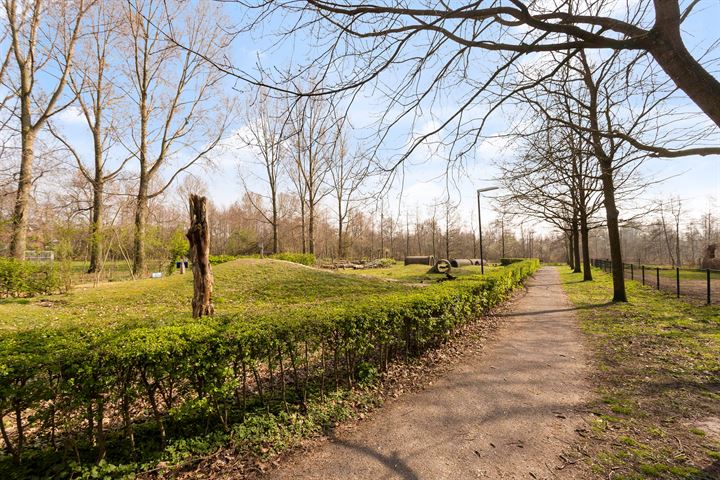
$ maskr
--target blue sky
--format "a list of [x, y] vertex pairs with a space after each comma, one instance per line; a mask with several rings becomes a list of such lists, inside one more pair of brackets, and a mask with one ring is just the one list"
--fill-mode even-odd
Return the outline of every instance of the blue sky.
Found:
[[[475, 189], [493, 184], [492, 180], [497, 173], [492, 164], [500, 158], [513, 155], [513, 146], [496, 141], [488, 141], [481, 144], [467, 161], [463, 170], [453, 170], [450, 183], [444, 176], [447, 164], [441, 153], [432, 149], [422, 149], [410, 158], [399, 172], [391, 190], [386, 195], [386, 203], [397, 212], [401, 205], [405, 209], [427, 211], [428, 205], [447, 196], [446, 184], [451, 184], [450, 193], [454, 200], [460, 202], [459, 213], [464, 219], [476, 215]], [[644, 165], [643, 172], [654, 178], [672, 177], [646, 192], [644, 199], [666, 198], [676, 195], [683, 199], [685, 211], [694, 217], [710, 208], [717, 212], [720, 199], [720, 159], [716, 157], [690, 157], [670, 160], [650, 159]], [[232, 62], [243, 71], [254, 71], [256, 63], [261, 63], [265, 67], [291, 68], [301, 64], [315, 54], [311, 46], [319, 39], [298, 37], [275, 45], [272, 33], [285, 26], [278, 17], [250, 34], [240, 35], [231, 46]], [[224, 150], [216, 159], [216, 167], [210, 175], [212, 201], [222, 205], [227, 205], [238, 199], [242, 192], [240, 172], [252, 170], [252, 152], [242, 148], [237, 141], [229, 136], [228, 143], [234, 147]], [[693, 16], [685, 23], [684, 36], [693, 53], [701, 51], [719, 39], [717, 24], [720, 19], [720, 1], [706, 0], [701, 2]], [[401, 150], [409, 135], [430, 128], [445, 109], [452, 109], [457, 99], [450, 95], [439, 100], [433, 106], [437, 111], [425, 111], [416, 123], [403, 122], [394, 130], [381, 151], [381, 155], [392, 155]], [[366, 137], [374, 132], [369, 126], [372, 120], [383, 114], [387, 104], [384, 96], [376, 92], [364, 92], [350, 109], [350, 116], [358, 137]], [[516, 113], [511, 109], [507, 109], [501, 114], [495, 115], [485, 132], [488, 135], [503, 133]], [[72, 111], [67, 111], [59, 119], [78, 143], [84, 144], [84, 136]], [[237, 95], [242, 97], [249, 87], [241, 82], [227, 79], [227, 90], [234, 88]], [[392, 88], [392, 83], [401, 81], [402, 72], [395, 72], [382, 79], [383, 84]], [[231, 20], [238, 20], [239, 7], [227, 6], [226, 12]], [[483, 207], [483, 219], [491, 220], [494, 216], [491, 208]], [[252, 186], [261, 187], [249, 173], [245, 180]], [[242, 122], [238, 122], [230, 131], [237, 132], [243, 130]], [[365, 138], [355, 142], [360, 145], [373, 140]], [[718, 62], [714, 62], [714, 74], [718, 75]], [[475, 70], [479, 77], [483, 74], [482, 67]], [[710, 56], [718, 59], [718, 50]]]

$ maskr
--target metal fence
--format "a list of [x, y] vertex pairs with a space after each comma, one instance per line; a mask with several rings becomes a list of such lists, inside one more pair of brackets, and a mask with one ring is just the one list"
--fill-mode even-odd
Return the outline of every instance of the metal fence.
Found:
[[[720, 304], [720, 270], [661, 267], [662, 266], [623, 263], [624, 277], [658, 289], [675, 294], [678, 298], [682, 296], [707, 304]], [[605, 271], [611, 273], [613, 268], [609, 259], [591, 259], [592, 265]]]

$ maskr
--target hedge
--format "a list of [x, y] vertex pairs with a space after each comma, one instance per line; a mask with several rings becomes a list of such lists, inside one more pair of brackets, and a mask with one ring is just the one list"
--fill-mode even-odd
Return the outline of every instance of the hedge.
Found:
[[316, 258], [314, 254], [300, 253], [283, 252], [270, 255], [270, 258], [277, 260], [282, 260], [300, 264], [308, 266], [313, 266], [316, 262]]
[[526, 260], [484, 275], [465, 277], [400, 294], [375, 298], [370, 297], [351, 304], [312, 310], [302, 309], [262, 312], [250, 318], [219, 315], [211, 319], [189, 320], [179, 324], [141, 328], [37, 330], [5, 334], [0, 340], [0, 406], [4, 420], [0, 424], [6, 454], [3, 460], [21, 477], [62, 471], [70, 461], [90, 463], [114, 457], [135, 458], [138, 451], [153, 448], [161, 452], [171, 439], [188, 433], [182, 425], [193, 425], [190, 432], [211, 424], [229, 428], [254, 411], [287, 411], [289, 404], [301, 407], [311, 398], [324, 398], [331, 390], [353, 385], [385, 369], [392, 359], [414, 355], [445, 340], [458, 328], [504, 300], [510, 292], [539, 267], [538, 260]]
[[503, 266], [507, 266], [512, 264], [521, 262], [526, 260], [528, 259], [522, 258], [501, 258], [500, 261], [500, 265]]

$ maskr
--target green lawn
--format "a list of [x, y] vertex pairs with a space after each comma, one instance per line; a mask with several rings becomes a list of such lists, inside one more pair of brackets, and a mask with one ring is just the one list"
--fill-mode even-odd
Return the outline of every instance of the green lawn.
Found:
[[[680, 273], [681, 280], [685, 279], [690, 280], [706, 280], [707, 274], [705, 270], [689, 269], [685, 269], [681, 268]], [[676, 270], [669, 266], [660, 266], [660, 277], [676, 279]], [[654, 281], [657, 272], [655, 266], [645, 266], [645, 275], [646, 281]], [[634, 278], [640, 280], [642, 275], [641, 268], [636, 265], [634, 267]], [[711, 280], [720, 280], [720, 271], [711, 271]], [[626, 274], [629, 275], [629, 266], [626, 266]]]
[[586, 440], [581, 449], [588, 453], [592, 468], [606, 478], [608, 472], [612, 472], [615, 479], [643, 479], [648, 478], [691, 479], [695, 480], [720, 478], [720, 438], [705, 427], [707, 421], [717, 422], [720, 412], [720, 307], [695, 306], [631, 281], [627, 283], [629, 304], [608, 304], [612, 290], [611, 277], [596, 270], [594, 282], [582, 282], [582, 276], [562, 270], [562, 280], [569, 297], [577, 307], [584, 331], [588, 334], [596, 368], [592, 380], [599, 398], [588, 407], [592, 414], [590, 428], [583, 436]]
[[[67, 294], [23, 299], [0, 299], [0, 333], [39, 328], [106, 326], [170, 324], [190, 317], [190, 302], [192, 295], [192, 274], [175, 274], [166, 278], [116, 282], [77, 287]], [[214, 303], [218, 313], [254, 315], [259, 312], [273, 312], [279, 309], [314, 309], [327, 307], [360, 297], [379, 296], [407, 291], [413, 288], [397, 282], [387, 282], [314, 269], [291, 263], [256, 259], [241, 259], [215, 266], [213, 270], [215, 275]]]
[[[431, 284], [445, 278], [445, 274], [432, 273], [432, 267], [425, 265], [410, 265], [406, 266], [398, 264], [388, 268], [366, 269], [357, 270], [347, 269], [341, 269], [337, 272], [356, 276], [373, 277], [395, 280], [403, 283], [416, 284]], [[460, 268], [453, 268], [451, 272], [453, 276], [459, 277], [471, 275], [479, 275], [481, 271], [481, 266], [468, 266]], [[484, 269], [486, 273], [501, 267], [486, 266]]]

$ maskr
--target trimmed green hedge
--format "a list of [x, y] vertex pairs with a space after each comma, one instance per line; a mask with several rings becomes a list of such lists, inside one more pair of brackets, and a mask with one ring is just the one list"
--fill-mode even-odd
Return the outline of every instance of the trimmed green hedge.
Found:
[[251, 317], [220, 316], [177, 324], [143, 328], [39, 330], [10, 333], [0, 337], [0, 407], [4, 421], [0, 424], [6, 452], [3, 469], [23, 478], [34, 475], [53, 475], [68, 469], [68, 462], [127, 461], [149, 451], [162, 452], [172, 439], [183, 438], [213, 424], [228, 429], [254, 411], [288, 411], [288, 405], [297, 405], [301, 413], [309, 399], [323, 399], [333, 389], [354, 385], [384, 370], [395, 357], [415, 355], [446, 340], [456, 329], [506, 299], [509, 293], [540, 266], [538, 260], [526, 260], [481, 276], [470, 276], [383, 298], [366, 297], [346, 305], [310, 310], [300, 308], [261, 312]]
[[314, 254], [297, 253], [285, 252], [270, 255], [269, 258], [277, 260], [282, 260], [300, 264], [308, 266], [313, 266], [316, 262], [316, 258]]
[[525, 258], [501, 258], [500, 261], [500, 265], [503, 266], [507, 266], [512, 264], [521, 262], [527, 260], [529, 260]]
[[208, 259], [210, 264], [212, 265], [216, 265], [235, 260], [240, 257], [231, 255], [226, 255], [222, 254], [224, 255], [210, 255]]

